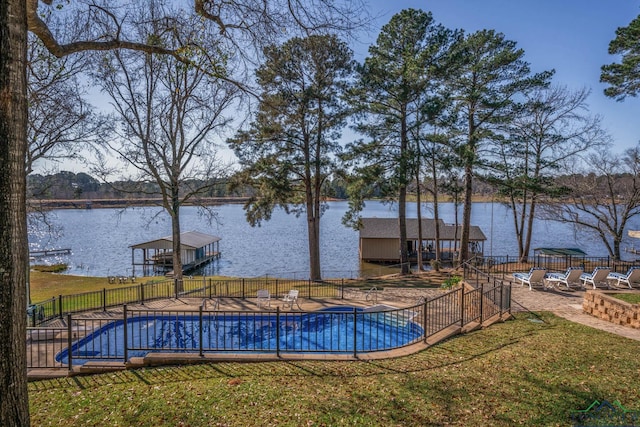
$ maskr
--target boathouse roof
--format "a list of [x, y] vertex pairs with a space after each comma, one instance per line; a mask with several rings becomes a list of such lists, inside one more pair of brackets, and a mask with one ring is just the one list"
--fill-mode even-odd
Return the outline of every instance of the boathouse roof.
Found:
[[[359, 233], [360, 238], [371, 239], [384, 239], [399, 238], [399, 226], [397, 218], [362, 218]], [[456, 226], [451, 224], [446, 224], [441, 219], [438, 220], [441, 240], [460, 240], [462, 227], [463, 226], [459, 226], [456, 234]], [[435, 230], [436, 222], [434, 219], [422, 218], [422, 238], [426, 240], [431, 240], [435, 239]], [[407, 238], [410, 240], [418, 240], [418, 222], [417, 218], [407, 218]], [[472, 225], [470, 229], [470, 241], [483, 241], [487, 239], [480, 227]]]
[[[180, 238], [181, 246], [185, 248], [197, 249], [221, 240], [222, 238], [195, 231], [180, 233]], [[146, 242], [141, 243], [129, 246], [133, 249], [156, 249], [161, 248], [172, 249], [173, 236], [172, 235]]]
[[587, 256], [586, 252], [578, 248], [548, 248], [535, 248], [534, 253], [546, 256], [554, 256], [558, 257], [569, 256]]

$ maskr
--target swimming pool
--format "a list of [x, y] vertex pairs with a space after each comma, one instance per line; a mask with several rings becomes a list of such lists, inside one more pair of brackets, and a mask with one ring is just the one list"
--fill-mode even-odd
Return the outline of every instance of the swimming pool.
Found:
[[[151, 352], [187, 352], [191, 353], [220, 352], [292, 352], [337, 353], [372, 352], [397, 348], [419, 341], [424, 335], [424, 329], [412, 320], [416, 313], [406, 310], [387, 310], [366, 312], [359, 308], [341, 306], [314, 312], [299, 313], [207, 312], [202, 313], [184, 312], [170, 314], [150, 312], [130, 317], [126, 321], [118, 320], [97, 328], [71, 346], [72, 364], [83, 364], [88, 361], [125, 360], [125, 336], [127, 358], [144, 356]], [[69, 347], [56, 355], [56, 361], [69, 364]]]

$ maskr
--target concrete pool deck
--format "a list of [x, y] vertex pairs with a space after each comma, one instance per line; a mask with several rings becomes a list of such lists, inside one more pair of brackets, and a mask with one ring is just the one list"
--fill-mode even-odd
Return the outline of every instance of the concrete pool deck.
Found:
[[[547, 311], [571, 321], [628, 338], [640, 341], [640, 330], [613, 324], [584, 313], [582, 308], [585, 291], [580, 289], [576, 290], [540, 289], [529, 290], [528, 286], [512, 285], [512, 312], [523, 312], [530, 311], [534, 312]], [[376, 303], [400, 307], [404, 307], [418, 303], [421, 298], [431, 298], [443, 293], [441, 289], [427, 288], [397, 288], [393, 287], [378, 291]], [[300, 299], [300, 307], [306, 311], [316, 310], [342, 304], [364, 307], [372, 305], [374, 301], [366, 299], [367, 290], [345, 289], [345, 299]], [[145, 308], [169, 310], [196, 310], [203, 300], [185, 299], [160, 301], [148, 303], [144, 306], [134, 306], [138, 308]], [[220, 310], [257, 310], [257, 306], [254, 298], [243, 300], [224, 298], [220, 302]], [[282, 310], [283, 302], [273, 297], [271, 307], [274, 311], [278, 306]]]

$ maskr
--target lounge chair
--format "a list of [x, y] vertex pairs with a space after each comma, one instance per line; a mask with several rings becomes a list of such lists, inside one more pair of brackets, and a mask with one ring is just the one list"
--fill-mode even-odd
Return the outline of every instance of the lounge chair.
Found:
[[620, 286], [621, 282], [622, 283], [627, 285], [630, 289], [633, 289], [632, 284], [636, 284], [640, 283], [640, 267], [631, 267], [626, 274], [612, 272], [607, 275], [607, 280], [616, 280], [615, 286]]
[[583, 289], [588, 284], [592, 285], [593, 289], [597, 289], [597, 285], [604, 285], [609, 287], [607, 280], [607, 278], [610, 272], [610, 267], [596, 267], [592, 273], [583, 273], [580, 278]]
[[270, 307], [270, 294], [269, 290], [262, 289], [257, 291], [257, 304], [259, 308], [263, 308]]
[[543, 282], [546, 272], [545, 268], [536, 267], [532, 267], [529, 272], [519, 272], [513, 273], [514, 280], [515, 278], [518, 283], [519, 281], [522, 287], [527, 283], [531, 291], [534, 284], [540, 284], [544, 286], [544, 282]]
[[571, 289], [571, 284], [580, 285], [580, 279], [584, 271], [581, 267], [569, 267], [565, 273], [547, 273], [545, 276], [545, 282], [549, 283], [551, 286], [563, 284], [568, 288], [566, 289]]
[[288, 307], [293, 308], [293, 304], [295, 303], [298, 307], [300, 310], [301, 308], [298, 302], [298, 300], [299, 290], [295, 289], [296, 290], [290, 290], [287, 294], [286, 293], [282, 299], [283, 303], [284, 301], [283, 307]]

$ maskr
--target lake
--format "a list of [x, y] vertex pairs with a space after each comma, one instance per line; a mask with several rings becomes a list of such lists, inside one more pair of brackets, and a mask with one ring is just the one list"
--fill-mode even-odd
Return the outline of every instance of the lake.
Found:
[[[131, 275], [131, 245], [170, 235], [171, 225], [169, 217], [161, 208], [141, 207], [128, 209], [54, 210], [50, 212], [49, 223], [58, 232], [52, 233], [41, 225], [30, 230], [30, 250], [71, 248], [71, 255], [36, 259], [36, 263], [66, 262], [69, 266], [68, 274], [94, 276]], [[229, 204], [216, 207], [218, 221], [210, 224], [195, 206], [181, 208], [181, 226], [183, 232], [193, 230], [222, 237], [220, 247], [222, 257], [207, 266], [203, 274], [251, 277], [266, 276], [308, 278], [308, 256], [306, 222], [304, 216], [289, 215], [277, 209], [270, 220], [257, 227], [252, 227], [246, 222], [242, 204]], [[323, 277], [358, 277], [360, 273], [375, 274], [377, 270], [384, 271], [384, 267], [360, 263], [358, 253], [358, 232], [343, 225], [341, 219], [348, 206], [346, 201], [329, 202], [321, 223], [321, 261]], [[496, 203], [473, 203], [472, 225], [479, 225], [487, 237], [484, 249], [485, 255], [518, 255], [511, 212], [504, 205]], [[536, 221], [532, 247], [580, 247], [590, 256], [608, 256], [604, 245], [594, 237], [583, 234], [577, 236], [571, 226], [551, 221]], [[362, 214], [366, 217], [397, 217], [397, 206], [370, 200]], [[446, 223], [454, 223], [454, 204], [446, 203], [440, 206], [441, 216]], [[416, 217], [416, 204], [410, 204], [407, 210], [407, 217]], [[633, 229], [640, 229], [640, 218], [634, 218], [628, 226]], [[632, 239], [626, 236], [623, 248], [633, 246]], [[423, 211], [423, 217], [431, 216], [429, 205]]]

